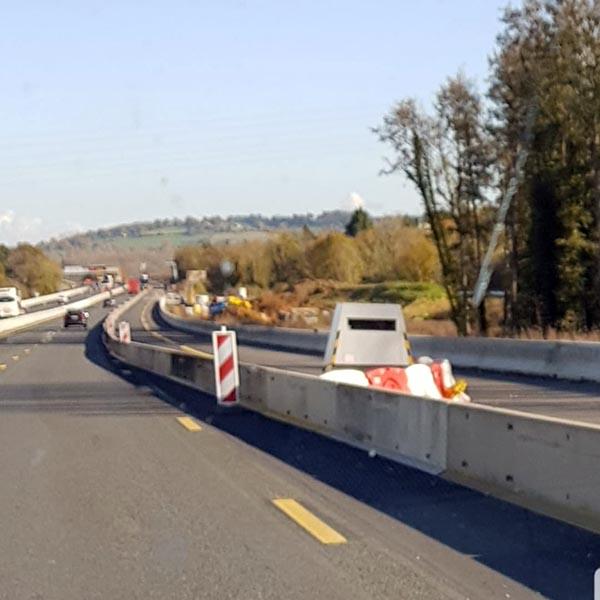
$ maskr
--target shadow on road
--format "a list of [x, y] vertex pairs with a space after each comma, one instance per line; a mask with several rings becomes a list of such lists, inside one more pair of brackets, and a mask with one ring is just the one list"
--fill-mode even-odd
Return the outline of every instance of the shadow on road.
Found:
[[[189, 413], [370, 506], [543, 595], [558, 600], [579, 600], [592, 597], [594, 570], [600, 566], [600, 536], [496, 499], [383, 458], [370, 459], [366, 452], [243, 409], [228, 413], [217, 407], [213, 398], [184, 386], [151, 374], [133, 371], [130, 380], [153, 387], [160, 398], [177, 407], [184, 401]], [[99, 336], [92, 331], [86, 344], [86, 357], [120, 375], [101, 345]]]

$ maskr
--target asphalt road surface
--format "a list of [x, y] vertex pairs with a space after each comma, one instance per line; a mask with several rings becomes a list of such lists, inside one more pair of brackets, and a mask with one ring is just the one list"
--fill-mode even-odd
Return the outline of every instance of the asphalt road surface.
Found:
[[[92, 308], [89, 331], [62, 328], [60, 322], [49, 323], [0, 342], [0, 472], [3, 476], [0, 497], [0, 598], [14, 600], [258, 598], [401, 599], [592, 598], [593, 572], [600, 563], [600, 537], [380, 458], [247, 411], [219, 412], [212, 400], [188, 388], [131, 370], [106, 357], [98, 323], [106, 311]], [[324, 523], [315, 525], [303, 519], [311, 534], [272, 504], [282, 498], [294, 500]], [[338, 533], [346, 543], [327, 545], [315, 538], [315, 530]], [[177, 420], [187, 413], [202, 429], [192, 432]]]
[[[523, 376], [463, 369], [455, 369], [455, 375], [468, 381], [468, 392], [474, 402], [482, 404], [577, 421], [600, 424], [600, 385], [595, 383], [565, 381], [528, 376]], [[131, 323], [133, 339], [143, 342], [174, 347], [187, 346], [207, 352], [212, 352], [209, 336], [181, 332], [169, 327], [159, 316], [153, 299], [149, 298], [128, 311], [127, 318]], [[241, 361], [320, 375], [324, 362], [321, 357], [243, 345], [239, 345], [239, 356]]]

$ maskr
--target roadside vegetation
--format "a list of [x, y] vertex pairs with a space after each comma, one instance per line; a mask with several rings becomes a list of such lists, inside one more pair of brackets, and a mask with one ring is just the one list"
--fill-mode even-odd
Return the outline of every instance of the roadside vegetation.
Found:
[[[255, 241], [231, 245], [214, 246], [207, 244], [196, 246], [189, 246], [176, 250], [174, 257], [182, 274], [189, 270], [203, 269], [207, 271], [208, 284], [210, 292], [221, 293], [224, 287], [242, 284], [268, 290], [282, 284], [294, 285], [303, 280], [330, 280], [342, 284], [354, 284], [401, 280], [425, 282], [438, 280], [439, 266], [436, 250], [426, 229], [408, 226], [402, 218], [395, 218], [371, 226], [351, 236], [335, 231], [316, 234], [306, 227], [301, 233], [283, 233], [264, 241]], [[230, 261], [235, 268], [229, 277], [223, 277], [221, 266], [224, 261]]]
[[519, 158], [524, 159], [523, 175], [507, 215], [505, 229], [493, 257], [496, 285], [505, 292], [501, 323], [505, 334], [517, 335], [537, 329], [543, 336], [580, 333], [592, 334], [600, 329], [600, 117], [600, 10], [593, 0], [525, 0], [521, 8], [506, 8], [490, 65], [489, 88], [480, 91], [462, 72], [449, 78], [439, 88], [432, 111], [425, 110], [414, 97], [400, 99], [375, 131], [391, 151], [385, 172], [403, 174], [418, 190], [439, 258], [442, 282], [447, 293], [452, 320], [461, 334], [488, 331], [490, 323], [485, 303], [476, 311], [471, 297], [503, 196], [511, 185]]
[[[449, 309], [445, 291], [439, 283], [440, 269], [435, 247], [426, 228], [415, 227], [410, 220], [399, 217], [373, 223], [364, 210], [358, 209], [349, 221], [346, 234], [338, 231], [314, 233], [306, 226], [301, 233], [283, 233], [266, 240], [216, 246], [206, 244], [181, 248], [175, 252], [175, 259], [182, 276], [190, 271], [206, 270], [206, 282], [196, 284], [195, 293], [224, 294], [231, 288], [245, 286], [255, 301], [252, 310], [232, 308], [235, 318], [245, 321], [284, 324], [288, 326], [327, 326], [335, 304], [340, 301], [396, 302], [408, 307], [414, 305], [410, 315], [414, 321], [434, 319], [441, 324], [449, 319]], [[226, 263], [231, 265], [231, 273], [224, 274], [222, 266]]]
[[[315, 232], [305, 227], [303, 234], [281, 234], [269, 240], [234, 245], [221, 250], [206, 244], [177, 250], [176, 259], [182, 270], [207, 268], [209, 289], [220, 290], [226, 284], [244, 283], [272, 294], [296, 294], [296, 286], [308, 279], [321, 288], [327, 283], [327, 292], [314, 292], [308, 300], [297, 299], [300, 306], [345, 296], [371, 301], [401, 301], [412, 320], [450, 322], [458, 334], [597, 338], [600, 327], [600, 10], [592, 0], [525, 0], [520, 8], [506, 8], [490, 64], [489, 86], [482, 90], [461, 71], [441, 84], [429, 111], [413, 97], [400, 98], [374, 131], [391, 151], [383, 172], [406, 177], [421, 197], [426, 228], [388, 219], [374, 223], [362, 209], [355, 212], [342, 231]], [[496, 223], [503, 228], [490, 256], [491, 287], [497, 294], [475, 306], [473, 294]], [[231, 278], [224, 281], [218, 266], [224, 258], [236, 266]], [[440, 285], [445, 294], [436, 298], [428, 297], [421, 285]], [[504, 219], [500, 210], [505, 198], [512, 198]]]
[[0, 244], [0, 287], [14, 286], [18, 287], [25, 298], [37, 293], [42, 294], [54, 293], [60, 289], [62, 278], [61, 268], [59, 264], [48, 258], [40, 249], [28, 244], [19, 244], [13, 249]]
[[60, 239], [53, 239], [41, 245], [42, 250], [54, 256], [64, 257], [74, 253], [91, 251], [100, 252], [115, 250], [158, 250], [163, 246], [176, 247], [204, 243], [218, 244], [223, 243], [236, 243], [253, 239], [263, 239], [273, 232], [301, 230], [303, 226], [310, 226], [313, 231], [332, 230], [343, 230], [348, 220], [349, 212], [340, 210], [324, 211], [320, 215], [306, 214], [297, 214], [284, 216], [244, 215], [235, 215], [226, 217], [214, 216], [156, 219], [152, 221], [131, 223], [69, 235]]

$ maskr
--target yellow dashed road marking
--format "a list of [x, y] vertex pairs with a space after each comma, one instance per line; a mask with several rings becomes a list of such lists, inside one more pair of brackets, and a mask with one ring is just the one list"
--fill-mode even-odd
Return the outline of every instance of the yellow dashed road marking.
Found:
[[28, 354], [32, 351], [28, 348], [27, 348], [23, 350], [25, 351], [23, 352], [26, 354]]
[[144, 329], [148, 332], [154, 337], [164, 342], [171, 344], [176, 344], [172, 340], [158, 332], [150, 329], [150, 325], [148, 322], [146, 315], [153, 303], [153, 301], [149, 301], [145, 306], [140, 316], [140, 320]]
[[174, 342], [165, 336], [155, 331], [150, 331], [149, 333], [154, 337], [163, 341], [171, 344], [175, 344], [175, 342]]
[[[155, 300], [150, 300], [145, 306], [140, 316], [140, 320], [144, 329], [155, 338], [160, 340], [168, 344], [178, 346], [178, 343], [172, 339], [162, 334], [155, 330], [152, 330], [147, 318], [147, 315]], [[200, 357], [212, 360], [212, 354], [206, 353], [195, 349], [189, 346], [182, 345], [178, 347], [189, 354], [193, 354]]]
[[204, 358], [210, 359], [212, 360], [214, 355], [195, 349], [192, 347], [185, 345], [180, 345], [180, 349], [190, 354]]
[[11, 357], [13, 361], [18, 361], [20, 357], [18, 356], [20, 355], [14, 355]]
[[342, 544], [347, 542], [346, 538], [326, 524], [296, 501], [292, 499], [274, 499], [273, 504], [295, 522], [323, 544]]
[[181, 417], [177, 417], [177, 421], [184, 427], [188, 430], [194, 432], [203, 430], [202, 428], [193, 418], [186, 416]]
[[7, 366], [5, 363], [0, 363], [0, 371], [2, 371], [6, 370]]
[[151, 330], [150, 329], [149, 322], [148, 324], [147, 317], [147, 313], [153, 301], [151, 299], [145, 306], [141, 313], [140, 318], [143, 328], [147, 331]]

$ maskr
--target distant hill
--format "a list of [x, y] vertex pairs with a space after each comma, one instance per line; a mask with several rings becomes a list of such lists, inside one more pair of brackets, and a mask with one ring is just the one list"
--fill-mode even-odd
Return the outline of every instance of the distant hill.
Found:
[[144, 249], [157, 248], [167, 244], [175, 247], [184, 245], [204, 242], [223, 243], [267, 235], [272, 232], [283, 230], [298, 230], [306, 226], [316, 232], [327, 229], [343, 230], [352, 213], [345, 211], [337, 210], [324, 212], [319, 215], [308, 214], [300, 215], [266, 217], [261, 215], [239, 215], [224, 217], [217, 216], [198, 218], [193, 217], [157, 219], [153, 221], [125, 224], [76, 234], [59, 239], [53, 239], [40, 244], [41, 249], [54, 255], [63, 255], [76, 250], [100, 250], [108, 247], [124, 249]]
[[[59, 239], [52, 239], [38, 245], [42, 250], [55, 260], [68, 264], [99, 262], [119, 264], [129, 272], [134, 272], [140, 262], [146, 262], [157, 272], [164, 269], [165, 260], [172, 258], [175, 247], [203, 243], [224, 244], [264, 238], [282, 231], [299, 231], [305, 226], [315, 233], [325, 230], [343, 230], [351, 217], [351, 211], [333, 210], [316, 215], [310, 214], [266, 217], [261, 215], [237, 215], [226, 217], [215, 216], [198, 218], [194, 217], [157, 219], [153, 221], [130, 223], [76, 234]], [[409, 221], [418, 221], [410, 217], [404, 217]]]

